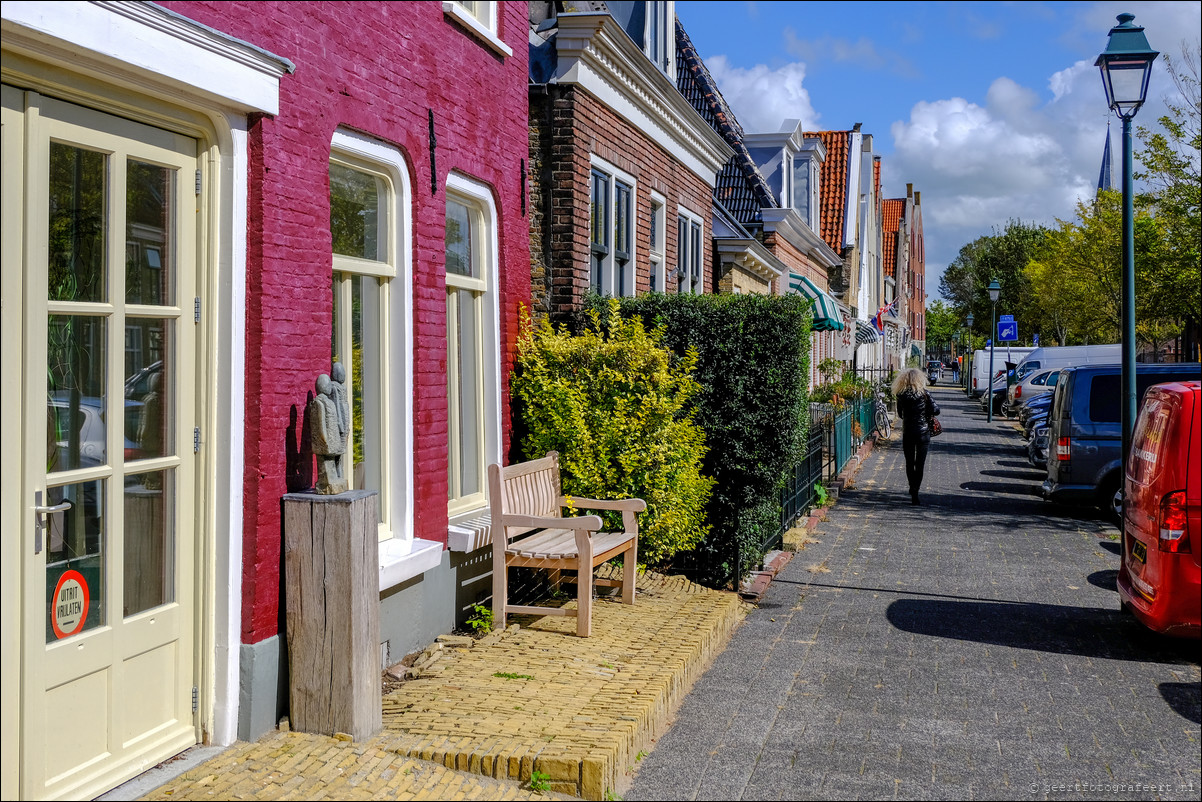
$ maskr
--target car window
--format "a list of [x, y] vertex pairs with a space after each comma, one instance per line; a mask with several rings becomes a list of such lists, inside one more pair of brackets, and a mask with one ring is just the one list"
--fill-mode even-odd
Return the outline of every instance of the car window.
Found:
[[1088, 417], [1091, 422], [1098, 423], [1116, 423], [1121, 421], [1121, 376], [1117, 374], [1104, 374], [1092, 377], [1090, 385]]
[[1127, 471], [1133, 480], [1141, 484], [1149, 484], [1159, 475], [1167, 439], [1167, 429], [1171, 418], [1172, 404], [1162, 397], [1155, 397], [1149, 401], [1139, 418], [1133, 436]]
[[1018, 377], [1021, 380], [1040, 368], [1040, 361], [1034, 361], [1032, 362], [1025, 362], [1019, 370]]
[[1060, 371], [1053, 371], [1050, 375], [1047, 381], [1047, 387], [1055, 387], [1059, 380], [1060, 375], [1061, 375]]
[[1044, 373], [1038, 375], [1030, 381], [1030, 384], [1034, 386], [1045, 386], [1049, 373]]

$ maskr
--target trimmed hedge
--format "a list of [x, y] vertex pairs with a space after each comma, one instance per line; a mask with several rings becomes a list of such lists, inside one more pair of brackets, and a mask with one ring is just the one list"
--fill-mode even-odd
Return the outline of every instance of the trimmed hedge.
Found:
[[[696, 356], [688, 352], [679, 360], [661, 344], [662, 331], [647, 331], [641, 320], [608, 314], [603, 325], [595, 319], [575, 337], [565, 330], [554, 330], [546, 320], [535, 329], [525, 313], [512, 389], [525, 430], [521, 445], [525, 458], [536, 459], [551, 451], [559, 452], [564, 494], [601, 499], [640, 497], [648, 504], [640, 519], [639, 562], [661, 564], [679, 551], [692, 549], [706, 537], [705, 510], [714, 482], [700, 472], [706, 448], [704, 435], [686, 408], [701, 388], [691, 376]], [[622, 518], [617, 513], [602, 513], [611, 527], [620, 528]]]
[[[621, 300], [616, 307], [623, 317], [640, 317], [647, 326], [663, 327], [663, 344], [682, 360], [693, 350], [698, 358], [693, 376], [703, 389], [690, 401], [696, 423], [702, 428], [709, 449], [701, 469], [716, 482], [705, 516], [711, 532], [692, 555], [694, 578], [716, 587], [733, 586], [762, 559], [764, 545], [778, 533], [781, 522], [780, 496], [786, 472], [804, 457], [808, 422], [807, 388], [812, 306], [799, 296], [725, 295], [671, 295], [651, 293]], [[585, 308], [604, 322], [612, 307], [609, 300], [590, 295]]]

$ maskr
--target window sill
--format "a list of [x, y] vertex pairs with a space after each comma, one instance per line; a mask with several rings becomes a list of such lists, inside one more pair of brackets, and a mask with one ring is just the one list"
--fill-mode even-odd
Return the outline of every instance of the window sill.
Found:
[[445, 14], [453, 18], [468, 29], [494, 51], [504, 57], [513, 56], [513, 51], [490, 30], [480, 23], [477, 19], [455, 3], [444, 0], [442, 7]]
[[398, 538], [379, 542], [379, 583], [381, 592], [440, 565], [442, 557], [442, 543], [420, 539], [409, 540]]
[[486, 509], [469, 517], [450, 524], [448, 528], [448, 549], [457, 552], [472, 552], [491, 544], [491, 521], [490, 512]]

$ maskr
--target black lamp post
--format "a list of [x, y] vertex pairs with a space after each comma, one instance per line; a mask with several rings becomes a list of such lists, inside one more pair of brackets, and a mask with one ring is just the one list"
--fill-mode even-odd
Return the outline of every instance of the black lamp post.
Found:
[[1133, 24], [1134, 14], [1124, 13], [1117, 16], [1119, 25], [1111, 29], [1107, 47], [1094, 64], [1100, 69], [1108, 105], [1122, 120], [1123, 153], [1122, 160], [1123, 209], [1122, 214], [1122, 264], [1123, 274], [1122, 315], [1123, 319], [1122, 358], [1123, 402], [1122, 407], [1122, 445], [1123, 465], [1127, 465], [1137, 408], [1135, 354], [1135, 322], [1132, 151], [1131, 121], [1146, 99], [1152, 65], [1159, 52], [1151, 50], [1142, 28]]
[[1001, 288], [999, 284], [995, 278], [990, 283], [987, 289], [992, 305], [992, 317], [990, 343], [989, 376], [987, 383], [987, 421], [992, 422], [993, 390], [994, 351], [997, 333], [996, 320], [996, 304], [999, 297]]
[[[969, 312], [966, 318], [966, 322], [968, 333], [968, 341], [967, 350], [975, 356], [973, 327], [974, 319], [973, 313]], [[963, 376], [966, 388], [969, 392], [971, 398], [971, 383], [968, 374], [974, 371], [971, 361], [969, 363], [969, 370], [965, 372]]]

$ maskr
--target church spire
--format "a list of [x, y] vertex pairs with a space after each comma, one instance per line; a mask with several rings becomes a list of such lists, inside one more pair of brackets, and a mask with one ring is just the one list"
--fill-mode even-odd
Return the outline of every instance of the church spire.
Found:
[[1098, 193], [1104, 190], [1113, 190], [1112, 163], [1109, 124], [1108, 118], [1107, 127], [1106, 138], [1099, 177], [1097, 188]]

